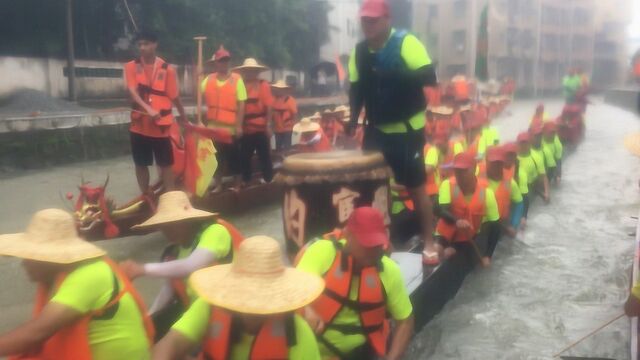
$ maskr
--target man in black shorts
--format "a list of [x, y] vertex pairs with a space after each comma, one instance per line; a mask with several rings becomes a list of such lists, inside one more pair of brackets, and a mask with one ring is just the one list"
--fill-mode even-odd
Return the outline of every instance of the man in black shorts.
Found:
[[438, 261], [433, 241], [432, 226], [433, 219], [432, 206], [425, 189], [426, 175], [423, 155], [426, 100], [424, 96], [423, 87], [437, 85], [436, 75], [430, 58], [424, 46], [415, 36], [391, 27], [389, 8], [385, 0], [365, 0], [360, 11], [362, 29], [366, 39], [358, 44], [351, 56], [349, 63], [351, 119], [346, 129], [347, 134], [352, 134], [363, 106], [366, 111], [367, 121], [363, 145], [364, 150], [377, 150], [383, 153], [386, 161], [393, 171], [396, 182], [406, 187], [412, 199], [421, 222], [422, 234], [425, 245], [425, 261], [432, 264]]
[[174, 189], [174, 175], [172, 171], [173, 160], [173, 151], [170, 136], [170, 128], [174, 122], [172, 110], [174, 105], [179, 113], [179, 120], [186, 121], [184, 109], [180, 101], [178, 89], [178, 83], [175, 69], [162, 59], [156, 56], [157, 40], [155, 34], [143, 32], [137, 35], [137, 45], [140, 53], [140, 57], [125, 64], [124, 68], [126, 85], [132, 100], [131, 123], [130, 128], [131, 148], [136, 170], [136, 176], [141, 192], [146, 195], [150, 194], [150, 176], [148, 167], [152, 165], [154, 159], [160, 170], [164, 191]]

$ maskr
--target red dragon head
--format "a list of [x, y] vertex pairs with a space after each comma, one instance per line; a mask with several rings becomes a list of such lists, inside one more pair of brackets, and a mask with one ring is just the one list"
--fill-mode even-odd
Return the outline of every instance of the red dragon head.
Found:
[[108, 201], [105, 196], [105, 190], [110, 179], [108, 175], [103, 186], [94, 187], [90, 186], [90, 182], [85, 182], [83, 177], [81, 184], [78, 188], [80, 192], [77, 200], [75, 204], [74, 213], [78, 227], [81, 232], [87, 232], [91, 230], [96, 226], [104, 223], [104, 234], [106, 238], [112, 238], [118, 236], [119, 232], [118, 228], [113, 222], [111, 218], [111, 210]]

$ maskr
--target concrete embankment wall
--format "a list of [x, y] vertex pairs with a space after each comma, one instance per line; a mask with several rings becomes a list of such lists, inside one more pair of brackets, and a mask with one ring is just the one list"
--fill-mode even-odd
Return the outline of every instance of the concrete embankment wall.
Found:
[[612, 89], [608, 90], [605, 94], [605, 102], [625, 109], [634, 112], [638, 111], [638, 98], [640, 95], [640, 88], [634, 88], [630, 87], [628, 88], [624, 88]]
[[[5, 74], [0, 84], [0, 98], [6, 97], [14, 91], [23, 88], [27, 88], [41, 91], [55, 98], [64, 98], [68, 96], [68, 83], [66, 67], [66, 60], [61, 59], [0, 56], [0, 74]], [[115, 62], [84, 60], [75, 60], [77, 95], [79, 99], [126, 98], [126, 91], [123, 78], [123, 63]], [[193, 66], [178, 65], [177, 68], [181, 94], [185, 96], [192, 96], [194, 92], [193, 75]], [[274, 70], [262, 74], [263, 78], [268, 81], [287, 78], [290, 83], [295, 83], [300, 89], [304, 83], [304, 73], [287, 70]]]

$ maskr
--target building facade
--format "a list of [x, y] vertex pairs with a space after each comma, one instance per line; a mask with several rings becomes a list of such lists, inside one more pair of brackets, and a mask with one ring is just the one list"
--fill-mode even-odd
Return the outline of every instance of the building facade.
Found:
[[623, 76], [619, 69], [624, 67], [625, 36], [621, 34], [629, 20], [619, 13], [624, 13], [624, 4], [630, 0], [615, 0], [608, 2], [588, 0], [413, 0], [413, 31], [427, 44], [433, 59], [437, 62], [439, 76], [446, 80], [457, 74], [474, 75], [481, 14], [487, 5], [488, 31], [488, 68], [490, 77], [500, 79], [508, 76], [515, 79], [519, 91], [539, 95], [559, 91], [562, 77], [570, 67], [580, 68], [593, 76], [595, 86], [607, 87], [622, 82]]

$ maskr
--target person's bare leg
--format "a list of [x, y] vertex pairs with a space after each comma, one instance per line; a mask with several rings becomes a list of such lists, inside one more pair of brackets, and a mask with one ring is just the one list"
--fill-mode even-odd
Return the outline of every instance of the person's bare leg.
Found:
[[423, 186], [420, 186], [416, 188], [408, 189], [410, 195], [415, 205], [415, 209], [418, 213], [418, 216], [421, 221], [422, 238], [424, 242], [425, 248], [428, 252], [433, 253], [436, 251], [433, 236], [433, 210], [431, 201], [428, 195], [427, 195]]
[[175, 189], [175, 180], [171, 165], [167, 167], [161, 167], [160, 170], [161, 175], [164, 189], [165, 193], [167, 191], [171, 191]]
[[136, 176], [139, 187], [142, 194], [147, 194], [150, 189], [149, 190], [150, 175], [149, 170], [147, 166], [135, 166], [135, 168]]

